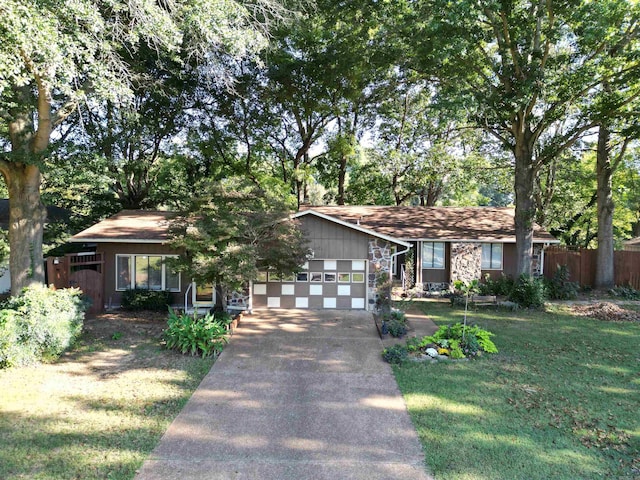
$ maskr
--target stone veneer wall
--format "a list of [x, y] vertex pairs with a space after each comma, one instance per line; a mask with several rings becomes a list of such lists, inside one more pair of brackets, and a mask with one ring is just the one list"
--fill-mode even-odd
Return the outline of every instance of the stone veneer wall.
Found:
[[370, 310], [375, 308], [377, 296], [377, 287], [378, 279], [385, 273], [390, 274], [391, 270], [391, 250], [390, 243], [378, 238], [369, 239], [369, 264], [368, 291], [369, 305], [366, 307]]
[[469, 282], [473, 280], [479, 280], [481, 277], [481, 263], [482, 245], [479, 243], [451, 243], [450, 248], [451, 267], [450, 272], [450, 279], [451, 283], [460, 280], [465, 282]]
[[533, 244], [532, 261], [532, 276], [542, 276], [542, 257], [543, 245], [539, 244]]

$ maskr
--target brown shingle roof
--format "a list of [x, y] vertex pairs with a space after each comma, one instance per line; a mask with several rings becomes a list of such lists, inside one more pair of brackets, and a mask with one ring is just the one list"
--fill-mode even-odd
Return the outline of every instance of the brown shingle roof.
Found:
[[[311, 206], [304, 209], [310, 210], [390, 236], [406, 240], [465, 240], [515, 242], [514, 209], [493, 207], [427, 207], [387, 206]], [[536, 224], [534, 230], [534, 242], [555, 242], [556, 239]]]
[[138, 210], [125, 210], [98, 223], [71, 237], [70, 242], [119, 242], [132, 243], [136, 242], [147, 243], [162, 243], [168, 240], [168, 220], [173, 213], [164, 211]]

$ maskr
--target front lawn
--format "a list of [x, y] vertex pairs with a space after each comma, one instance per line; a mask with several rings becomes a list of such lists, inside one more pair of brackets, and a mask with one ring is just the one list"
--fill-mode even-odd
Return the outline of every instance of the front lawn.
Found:
[[159, 340], [162, 329], [166, 327], [166, 314], [107, 314], [85, 321], [85, 331], [79, 345], [55, 363], [0, 371], [0, 479], [131, 479], [213, 363], [213, 358], [187, 357], [161, 348]]
[[[554, 313], [523, 311], [510, 312], [487, 309], [470, 312], [469, 323], [476, 323], [496, 334], [493, 338], [500, 353], [469, 361], [429, 363], [410, 363], [393, 369], [424, 447], [428, 465], [438, 480], [493, 479], [594, 479], [599, 478], [640, 479], [640, 322], [608, 322], [575, 316], [557, 306]], [[421, 307], [440, 326], [462, 320], [463, 312], [442, 304], [426, 303]]]

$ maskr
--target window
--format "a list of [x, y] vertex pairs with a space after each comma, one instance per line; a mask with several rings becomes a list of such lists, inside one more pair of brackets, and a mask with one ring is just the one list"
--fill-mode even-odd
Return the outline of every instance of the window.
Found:
[[180, 274], [167, 265], [165, 261], [168, 258], [175, 258], [175, 256], [155, 255], [116, 255], [116, 290], [121, 291], [135, 288], [153, 290], [159, 290], [180, 291]]
[[296, 281], [299, 282], [308, 282], [309, 278], [309, 273], [307, 272], [298, 272], [296, 276]]
[[355, 283], [364, 283], [364, 273], [358, 273], [354, 272], [353, 274], [352, 272], [352, 282]]
[[268, 282], [280, 282], [281, 280], [281, 276], [276, 272], [270, 272], [272, 271], [268, 272]]
[[481, 270], [502, 270], [502, 259], [503, 253], [502, 244], [498, 243], [483, 243], [482, 246], [482, 251]]
[[258, 272], [255, 282], [266, 282], [267, 280], [267, 273], [265, 272]]
[[320, 272], [312, 272], [311, 274], [310, 281], [313, 282], [322, 282], [322, 273]]
[[324, 273], [324, 282], [336, 282], [336, 274], [334, 273]]
[[444, 259], [445, 255], [445, 244], [442, 242], [423, 242], [422, 249], [422, 268], [427, 269], [444, 269], [445, 267]]
[[338, 282], [343, 283], [348, 283], [351, 281], [351, 277], [350, 273], [339, 273], [338, 276]]

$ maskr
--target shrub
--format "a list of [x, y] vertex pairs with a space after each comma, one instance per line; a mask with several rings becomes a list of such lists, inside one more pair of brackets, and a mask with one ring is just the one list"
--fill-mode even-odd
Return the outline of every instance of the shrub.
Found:
[[405, 323], [401, 321], [393, 319], [395, 320], [390, 320], [386, 322], [386, 326], [388, 331], [390, 335], [397, 338], [402, 336], [407, 333], [407, 328]]
[[509, 296], [509, 300], [514, 302], [524, 308], [540, 308], [544, 303], [546, 296], [546, 291], [544, 281], [539, 278], [535, 278], [524, 274], [519, 277], [512, 290]]
[[225, 321], [215, 319], [213, 315], [209, 314], [200, 318], [195, 315], [192, 316], [187, 314], [177, 315], [173, 309], [169, 309], [168, 327], [164, 332], [164, 338], [167, 349], [177, 350], [183, 354], [202, 355], [203, 358], [212, 355], [218, 355], [222, 350], [227, 341], [227, 331]]
[[397, 310], [392, 310], [388, 313], [384, 315], [384, 319], [387, 320], [395, 320], [402, 323], [406, 323], [406, 315], [403, 311]]
[[168, 291], [161, 291], [142, 289], [129, 289], [122, 293], [121, 305], [123, 309], [131, 311], [149, 310], [152, 311], [165, 311], [171, 305], [171, 293]]
[[400, 365], [404, 363], [408, 358], [408, 351], [406, 347], [402, 345], [395, 345], [385, 349], [382, 353], [384, 360], [391, 364]]
[[626, 300], [640, 300], [640, 291], [636, 290], [630, 286], [617, 286], [608, 291], [611, 296], [622, 298]]
[[227, 312], [223, 311], [215, 311], [213, 314], [213, 318], [217, 321], [221, 322], [225, 326], [230, 324], [233, 320], [233, 318], [231, 314]]
[[4, 304], [0, 316], [0, 367], [20, 366], [35, 363], [42, 360], [52, 360], [56, 358], [75, 341], [81, 332], [84, 318], [85, 305], [82, 300], [80, 289], [67, 289], [53, 290], [43, 286], [34, 286], [25, 289], [19, 296], [9, 298]]
[[569, 281], [569, 271], [566, 265], [558, 265], [556, 272], [554, 274], [553, 278], [549, 279], [545, 279], [546, 290], [548, 298], [558, 300], [568, 300], [577, 298], [579, 286], [578, 282], [573, 282]]
[[489, 274], [486, 274], [484, 279], [479, 286], [480, 295], [486, 295], [509, 296], [514, 286], [514, 281], [512, 277], [506, 276], [503, 274], [495, 280], [491, 278]]
[[481, 347], [477, 337], [473, 333], [469, 332], [465, 332], [464, 338], [460, 340], [460, 346], [461, 350], [465, 356], [476, 356], [479, 352]]

